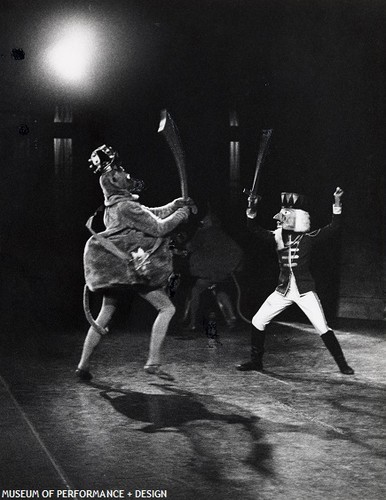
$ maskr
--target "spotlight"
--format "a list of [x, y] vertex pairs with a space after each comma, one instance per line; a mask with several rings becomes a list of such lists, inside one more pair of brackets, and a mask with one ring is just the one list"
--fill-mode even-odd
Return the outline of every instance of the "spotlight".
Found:
[[48, 61], [57, 74], [67, 81], [76, 83], [83, 80], [87, 77], [91, 64], [93, 53], [94, 38], [90, 30], [77, 26], [71, 26], [62, 37], [48, 52]]

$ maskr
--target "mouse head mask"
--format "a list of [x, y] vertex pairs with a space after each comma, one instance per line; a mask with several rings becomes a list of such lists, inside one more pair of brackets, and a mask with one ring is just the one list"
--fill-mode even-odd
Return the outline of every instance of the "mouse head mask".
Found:
[[106, 199], [110, 196], [118, 194], [123, 195], [138, 193], [144, 189], [144, 182], [133, 178], [130, 175], [122, 166], [118, 152], [110, 146], [102, 145], [92, 152], [89, 160], [90, 166], [94, 173], [101, 173], [100, 184]]

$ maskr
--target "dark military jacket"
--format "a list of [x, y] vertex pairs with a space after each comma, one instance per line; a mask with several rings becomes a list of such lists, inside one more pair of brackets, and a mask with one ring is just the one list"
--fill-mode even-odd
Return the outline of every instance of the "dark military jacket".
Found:
[[316, 243], [328, 238], [335, 234], [340, 229], [341, 221], [341, 215], [334, 214], [331, 223], [324, 227], [308, 233], [296, 233], [292, 231], [286, 231], [279, 228], [274, 231], [270, 231], [263, 228], [256, 224], [255, 219], [248, 219], [248, 228], [260, 239], [273, 245], [276, 249], [280, 271], [276, 291], [285, 296], [289, 290], [291, 274], [295, 277], [297, 286], [300, 294], [303, 294], [309, 291], [315, 291], [315, 283], [310, 271], [310, 261], [312, 248]]

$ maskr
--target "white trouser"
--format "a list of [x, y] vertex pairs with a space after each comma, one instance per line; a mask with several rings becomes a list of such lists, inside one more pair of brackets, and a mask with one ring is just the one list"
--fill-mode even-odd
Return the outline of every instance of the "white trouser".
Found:
[[318, 296], [315, 292], [311, 291], [304, 294], [300, 295], [297, 287], [295, 278], [291, 274], [290, 288], [285, 296], [275, 291], [268, 297], [254, 316], [252, 320], [253, 326], [259, 330], [263, 331], [272, 320], [275, 317], [295, 302], [305, 314], [320, 335], [324, 334], [330, 329], [327, 324], [321, 304]]

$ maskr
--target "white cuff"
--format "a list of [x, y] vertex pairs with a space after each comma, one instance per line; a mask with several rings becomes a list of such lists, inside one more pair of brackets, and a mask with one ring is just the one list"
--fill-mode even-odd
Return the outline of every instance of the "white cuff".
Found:
[[333, 205], [333, 214], [336, 215], [340, 215], [342, 212], [342, 206]]

